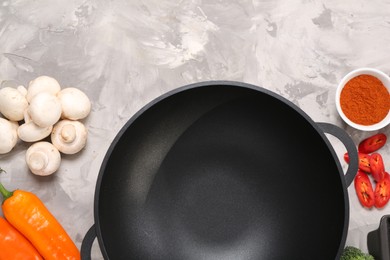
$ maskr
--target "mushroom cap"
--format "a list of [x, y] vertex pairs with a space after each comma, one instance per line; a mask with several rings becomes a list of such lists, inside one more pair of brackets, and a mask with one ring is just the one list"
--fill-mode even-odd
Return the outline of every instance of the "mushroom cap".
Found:
[[1, 113], [8, 119], [14, 121], [19, 121], [23, 119], [23, 115], [24, 111], [28, 106], [28, 103], [26, 98], [20, 91], [15, 88], [10, 87], [7, 87], [0, 89], [0, 113]]
[[62, 110], [61, 108], [61, 104], [58, 98], [55, 96], [46, 92], [42, 92], [36, 95], [32, 99], [28, 108], [28, 113], [30, 116], [32, 121], [41, 127], [47, 127], [55, 124], [60, 119]]
[[68, 120], [65, 119], [60, 121], [54, 125], [53, 130], [51, 136], [51, 141], [54, 146], [61, 152], [65, 154], [74, 154], [78, 152], [85, 147], [87, 139], [87, 131], [86, 127], [82, 123], [78, 121]]
[[61, 162], [61, 157], [60, 152], [50, 143], [45, 141], [41, 141], [31, 145], [26, 152], [26, 162], [31, 172], [35, 174], [35, 175], [46, 176], [51, 174], [58, 170]]
[[69, 87], [70, 88], [65, 88], [60, 91], [57, 95], [61, 103], [62, 107], [62, 113], [61, 117], [65, 119], [77, 120], [82, 119], [88, 116], [91, 110], [91, 104], [90, 100], [86, 94], [77, 88]]
[[47, 92], [53, 94], [51, 95], [56, 95], [61, 89], [60, 85], [57, 80], [51, 77], [47, 76], [40, 76], [34, 79], [35, 80], [30, 81], [27, 90], [27, 95], [26, 97], [29, 103], [31, 100], [36, 94], [43, 92]]
[[3, 118], [0, 118], [0, 154], [4, 154], [9, 152], [14, 148], [16, 144], [18, 139], [17, 132], [18, 124], [15, 122], [13, 122]]
[[53, 126], [43, 127], [36, 125], [33, 121], [29, 121], [19, 126], [17, 130], [18, 135], [21, 140], [27, 142], [35, 142], [41, 140], [50, 135], [53, 128]]
[[18, 85], [16, 89], [17, 89], [22, 95], [26, 97], [27, 95], [27, 90], [23, 85], [19, 85], [19, 87]]

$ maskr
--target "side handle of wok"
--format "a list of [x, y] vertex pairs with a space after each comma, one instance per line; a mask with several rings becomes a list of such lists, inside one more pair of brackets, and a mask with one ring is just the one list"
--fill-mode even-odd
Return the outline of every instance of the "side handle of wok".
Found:
[[344, 145], [348, 153], [350, 161], [349, 162], [348, 168], [345, 174], [345, 180], [347, 187], [352, 183], [355, 177], [358, 170], [358, 154], [356, 146], [354, 142], [345, 130], [335, 125], [323, 122], [316, 123], [323, 131], [324, 132], [332, 135], [339, 139]]
[[96, 237], [96, 232], [95, 225], [92, 225], [92, 226], [88, 231], [85, 236], [82, 242], [80, 253], [81, 255], [81, 259], [84, 260], [91, 260], [91, 251], [93, 243]]

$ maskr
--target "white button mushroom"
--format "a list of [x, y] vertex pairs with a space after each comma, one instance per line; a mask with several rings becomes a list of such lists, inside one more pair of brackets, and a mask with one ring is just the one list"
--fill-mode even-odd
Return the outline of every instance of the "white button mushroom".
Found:
[[62, 120], [53, 126], [53, 130], [51, 136], [51, 141], [54, 146], [61, 152], [65, 154], [74, 154], [78, 152], [85, 147], [87, 139], [87, 131], [86, 127], [82, 123], [78, 121], [66, 120]]
[[59, 151], [49, 142], [42, 141], [33, 144], [27, 149], [26, 154], [26, 162], [28, 166], [32, 173], [36, 175], [45, 176], [49, 175], [57, 171], [60, 165], [61, 161], [61, 156]]
[[58, 93], [57, 96], [61, 102], [62, 108], [62, 113], [61, 117], [65, 119], [78, 120], [87, 117], [91, 110], [91, 103], [89, 99], [86, 94], [77, 88], [69, 87], [70, 88], [65, 88]]
[[17, 89], [25, 98], [27, 95], [27, 90], [23, 85], [19, 85], [18, 87], [17, 85]]
[[18, 124], [15, 122], [13, 122], [3, 118], [0, 118], [0, 154], [4, 154], [10, 152], [15, 146], [18, 140], [17, 133]]
[[32, 121], [23, 124], [19, 126], [17, 132], [19, 137], [22, 141], [29, 142], [35, 142], [43, 139], [50, 135], [52, 131], [53, 127], [54, 126], [42, 127], [41, 127], [37, 125]]
[[59, 99], [55, 96], [46, 92], [42, 92], [34, 96], [31, 100], [30, 104], [28, 108], [28, 113], [30, 116], [32, 121], [36, 124], [41, 127], [47, 127], [55, 124], [60, 119], [62, 111], [61, 106]]
[[35, 80], [30, 81], [27, 90], [27, 95], [26, 97], [29, 103], [32, 99], [36, 94], [43, 92], [46, 92], [52, 94], [52, 95], [56, 95], [61, 89], [60, 85], [57, 80], [51, 77], [47, 76], [40, 76], [34, 79]]
[[1, 113], [8, 119], [12, 121], [19, 121], [23, 119], [23, 114], [25, 110], [28, 106], [28, 103], [26, 98], [18, 89], [10, 87], [6, 87], [1, 89], [0, 90], [0, 113]]
[[27, 123], [32, 121], [30, 116], [28, 112], [28, 110], [27, 108], [24, 112], [24, 122]]

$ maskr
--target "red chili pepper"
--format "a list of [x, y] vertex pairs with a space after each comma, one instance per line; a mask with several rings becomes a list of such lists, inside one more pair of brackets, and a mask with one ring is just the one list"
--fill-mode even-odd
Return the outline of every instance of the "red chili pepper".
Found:
[[6, 220], [0, 216], [0, 260], [43, 260], [43, 259], [38, 252], [30, 242], [17, 230]]
[[[369, 173], [371, 172], [370, 161], [370, 156], [371, 155], [358, 152], [358, 165], [359, 169], [367, 173]], [[346, 163], [349, 163], [350, 161], [348, 153], [345, 153], [344, 155], [344, 159]]]
[[343, 155], [345, 156], [343, 157], [346, 163], [349, 163], [350, 161], [349, 154], [347, 152]]
[[354, 180], [354, 184], [356, 192], [356, 193], [361, 204], [365, 207], [369, 208], [373, 207], [375, 203], [373, 187], [367, 174], [361, 170], [359, 169], [357, 174]]
[[375, 202], [375, 207], [380, 208], [384, 207], [388, 202], [390, 198], [390, 178], [388, 173], [385, 173], [385, 175], [383, 179], [376, 184], [376, 187], [374, 192]]
[[378, 133], [365, 139], [359, 143], [358, 147], [358, 151], [366, 154], [374, 152], [384, 146], [387, 140], [387, 136], [386, 135], [382, 133]]
[[358, 152], [358, 159], [359, 165], [358, 165], [361, 170], [367, 173], [371, 173], [370, 160], [370, 155], [368, 154]]
[[385, 176], [385, 168], [382, 157], [379, 153], [374, 153], [370, 155], [369, 161], [371, 172], [371, 173], [375, 181], [378, 182], [382, 180]]

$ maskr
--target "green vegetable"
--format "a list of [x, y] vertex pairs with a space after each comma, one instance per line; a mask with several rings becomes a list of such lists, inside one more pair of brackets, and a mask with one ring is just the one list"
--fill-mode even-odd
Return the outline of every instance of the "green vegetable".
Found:
[[364, 252], [357, 248], [352, 246], [346, 246], [342, 254], [340, 260], [374, 260], [374, 257], [369, 254], [364, 253]]

